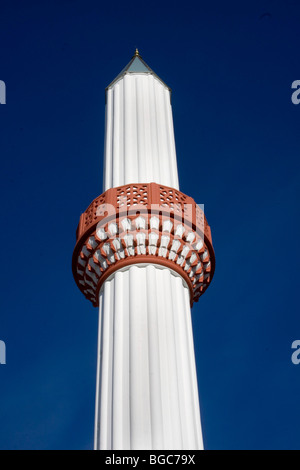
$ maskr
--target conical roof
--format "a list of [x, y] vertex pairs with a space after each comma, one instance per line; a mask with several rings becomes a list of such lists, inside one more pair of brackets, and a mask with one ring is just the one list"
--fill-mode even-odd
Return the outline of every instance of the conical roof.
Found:
[[136, 49], [135, 53], [131, 60], [115, 79], [113, 80], [107, 88], [111, 87], [126, 74], [139, 74], [141, 73], [150, 74], [154, 76], [165, 86], [171, 91], [171, 89], [167, 86], [165, 82], [159, 78], [157, 74], [150, 68], [142, 58], [139, 53], [138, 49]]

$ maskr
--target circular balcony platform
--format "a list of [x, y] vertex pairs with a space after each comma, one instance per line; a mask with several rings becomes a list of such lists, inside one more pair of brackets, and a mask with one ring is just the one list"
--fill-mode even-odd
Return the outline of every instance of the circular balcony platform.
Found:
[[77, 242], [74, 250], [72, 267], [75, 280], [79, 288], [94, 306], [98, 306], [99, 293], [102, 285], [114, 272], [134, 264], [146, 264], [151, 263], [166, 267], [181, 275], [190, 290], [191, 307], [196, 302], [209, 286], [214, 275], [215, 258], [210, 229], [203, 211], [192, 198], [175, 189], [154, 183], [147, 184], [131, 184], [110, 189], [95, 199], [81, 216], [77, 230]]

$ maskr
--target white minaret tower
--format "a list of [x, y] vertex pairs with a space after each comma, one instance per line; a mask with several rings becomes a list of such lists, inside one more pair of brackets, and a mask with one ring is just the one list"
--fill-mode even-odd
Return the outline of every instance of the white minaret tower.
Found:
[[89, 300], [99, 308], [99, 329], [95, 429], [95, 449], [108, 450], [135, 449], [203, 449], [191, 316], [191, 306], [208, 287], [214, 272], [214, 258], [210, 230], [202, 211], [192, 199], [179, 191], [170, 89], [147, 65], [137, 51], [131, 61], [106, 90], [106, 112], [104, 193], [95, 200], [81, 217], [77, 233], [77, 242], [73, 258], [73, 272], [78, 286]]

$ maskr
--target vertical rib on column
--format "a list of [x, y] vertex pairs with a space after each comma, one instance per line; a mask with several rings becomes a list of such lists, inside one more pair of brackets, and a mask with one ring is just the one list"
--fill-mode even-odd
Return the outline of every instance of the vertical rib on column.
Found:
[[170, 154], [169, 160], [170, 162], [170, 170], [172, 175], [173, 185], [174, 188], [179, 188], [178, 172], [177, 165], [177, 161], [175, 144], [174, 129], [172, 110], [170, 99], [170, 95], [165, 91], [164, 95], [166, 114], [168, 134], [168, 150]]
[[[156, 298], [160, 324], [159, 333], [159, 347], [161, 366], [161, 376], [162, 388], [161, 392], [164, 412], [163, 416], [164, 436], [166, 448], [176, 448], [180, 449], [182, 445], [181, 438], [181, 431], [177, 387], [177, 373], [174, 342], [172, 337], [173, 333], [173, 321], [172, 317], [175, 313], [172, 309], [172, 296], [170, 290], [170, 282], [172, 282], [172, 274], [167, 270], [160, 270], [155, 268], [157, 272], [156, 276], [157, 290]], [[182, 285], [180, 289], [184, 289]]]
[[102, 373], [101, 362], [102, 333], [103, 307], [102, 305], [103, 301], [103, 296], [100, 296], [99, 301], [99, 313], [98, 336], [97, 359], [97, 364], [96, 387], [96, 393], [95, 416], [95, 422], [94, 445], [94, 449], [100, 449], [100, 411], [101, 403], [100, 399], [101, 393], [101, 377]]
[[[130, 430], [129, 385], [129, 366], [130, 362], [129, 357], [129, 313], [128, 304], [123, 300], [128, 288], [127, 276], [124, 277], [122, 272], [116, 272], [115, 278], [110, 281], [114, 286], [114, 336], [113, 361], [113, 384], [112, 397], [113, 401], [112, 416], [112, 447], [117, 448], [121, 450], [130, 449]], [[122, 275], [124, 278], [122, 281]]]
[[199, 400], [196, 369], [194, 347], [193, 333], [192, 329], [191, 314], [190, 308], [187, 303], [189, 300], [189, 295], [186, 291], [184, 294], [185, 298], [185, 314], [186, 330], [188, 337], [187, 343], [188, 345], [188, 361], [190, 368], [190, 372], [192, 381], [190, 389], [192, 394], [193, 408], [193, 418], [195, 429], [196, 444], [197, 448], [203, 449], [203, 440], [201, 426], [200, 413]]
[[113, 113], [113, 90], [107, 90], [107, 100], [105, 116], [105, 139], [104, 152], [105, 156], [104, 161], [104, 167], [103, 184], [104, 188], [108, 188], [112, 187], [112, 161], [113, 157], [112, 140]]
[[147, 277], [148, 293], [147, 300], [148, 322], [148, 333], [149, 355], [149, 373], [151, 378], [150, 383], [150, 398], [152, 434], [152, 449], [158, 450], [164, 447], [163, 412], [162, 396], [161, 391], [161, 365], [160, 360], [159, 337], [160, 320], [159, 315], [160, 313], [156, 306], [156, 301], [155, 296], [157, 295], [156, 286], [156, 267], [149, 265], [147, 271]]
[[121, 134], [120, 109], [122, 85], [117, 83], [113, 90], [113, 114], [115, 118], [113, 120], [112, 150], [112, 185], [115, 186], [122, 177], [123, 168], [122, 167], [122, 159], [120, 154]]
[[136, 122], [137, 117], [136, 114], [136, 100], [135, 83], [129, 75], [125, 75], [124, 79], [124, 142], [125, 178], [125, 182], [120, 184], [139, 183], [138, 175], [139, 161], [138, 162], [137, 147]]
[[[114, 306], [113, 301], [114, 299], [111, 290], [111, 283], [107, 283], [105, 287], [105, 295], [101, 303], [103, 306], [101, 336], [100, 357], [101, 366], [100, 371], [101, 378], [100, 381], [100, 392], [101, 396], [100, 407], [100, 437], [99, 435], [101, 449], [110, 449], [112, 445], [111, 436], [112, 438], [112, 422], [111, 418], [112, 414], [112, 392], [113, 388], [112, 377], [113, 349], [113, 332]], [[107, 314], [107, 312], [112, 312], [112, 314]]]
[[146, 269], [140, 270], [138, 266], [134, 266], [129, 269], [130, 293], [130, 297], [129, 301], [130, 309], [130, 405], [131, 427], [131, 449], [152, 449], [151, 434], [151, 424], [149, 370], [148, 328], [147, 321], [147, 292]]

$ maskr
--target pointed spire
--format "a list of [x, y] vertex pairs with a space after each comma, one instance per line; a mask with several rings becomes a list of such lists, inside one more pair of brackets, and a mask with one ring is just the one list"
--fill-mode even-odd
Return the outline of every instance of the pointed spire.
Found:
[[167, 87], [171, 92], [171, 90], [155, 73], [146, 63], [142, 58], [139, 52], [138, 48], [136, 48], [133, 56], [129, 63], [127, 65], [121, 72], [111, 83], [107, 88], [109, 88], [113, 85], [126, 74], [136, 73], [137, 74], [143, 73], [148, 74], [150, 74], [154, 76]]

